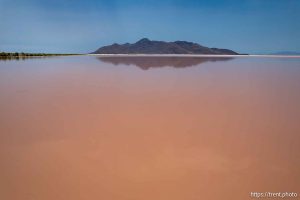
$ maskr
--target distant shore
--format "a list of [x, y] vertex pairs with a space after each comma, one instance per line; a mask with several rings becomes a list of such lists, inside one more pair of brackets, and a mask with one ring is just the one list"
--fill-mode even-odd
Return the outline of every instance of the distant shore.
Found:
[[31, 58], [56, 57], [54, 56], [73, 56], [86, 55], [90, 56], [107, 57], [184, 57], [199, 58], [203, 57], [204, 58], [214, 57], [219, 58], [217, 57], [224, 58], [239, 58], [237, 57], [246, 58], [256, 57], [265, 58], [300, 58], [300, 55], [271, 55], [265, 54], [267, 55], [255, 54], [251, 55], [247, 54], [233, 55], [224, 55], [196, 54], [72, 54], [64, 53], [66, 54], [58, 53], [17, 53], [19, 52], [14, 53], [0, 52], [0, 60], [23, 60]]
[[24, 59], [34, 57], [42, 57], [59, 56], [68, 56], [79, 55], [83, 55], [81, 54], [65, 54], [43, 53], [26, 53], [20, 52], [22, 53], [17, 52], [13, 53], [5, 52], [0, 52], [0, 59], [4, 60], [17, 59]]

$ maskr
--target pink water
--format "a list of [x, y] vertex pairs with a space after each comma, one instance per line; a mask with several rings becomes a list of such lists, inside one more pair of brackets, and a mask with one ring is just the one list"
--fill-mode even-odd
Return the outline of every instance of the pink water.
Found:
[[0, 61], [0, 200], [99, 200], [218, 200], [235, 200], [250, 199], [250, 192], [300, 192], [300, 59], [258, 58], [215, 59], [193, 58], [99, 58], [92, 56], [80, 56], [17, 61]]

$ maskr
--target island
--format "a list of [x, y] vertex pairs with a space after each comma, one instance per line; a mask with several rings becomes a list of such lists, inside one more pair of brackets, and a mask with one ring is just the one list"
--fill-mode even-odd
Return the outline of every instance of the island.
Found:
[[143, 38], [135, 43], [131, 44], [130, 43], [120, 44], [115, 43], [115, 44], [110, 45], [102, 47], [91, 53], [94, 54], [188, 54], [221, 55], [241, 55], [234, 51], [227, 49], [216, 48], [212, 48], [206, 47], [196, 43], [184, 41], [167, 42], [150, 40], [146, 38]]

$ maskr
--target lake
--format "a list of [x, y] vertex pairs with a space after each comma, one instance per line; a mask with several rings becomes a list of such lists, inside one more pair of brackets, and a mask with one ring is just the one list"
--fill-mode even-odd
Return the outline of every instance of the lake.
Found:
[[0, 199], [11, 200], [134, 200], [215, 200], [219, 199], [232, 200], [251, 199], [250, 192], [296, 192], [300, 193], [300, 58], [273, 58], [253, 57], [249, 58], [213, 57], [118, 57], [71, 56], [0, 61]]

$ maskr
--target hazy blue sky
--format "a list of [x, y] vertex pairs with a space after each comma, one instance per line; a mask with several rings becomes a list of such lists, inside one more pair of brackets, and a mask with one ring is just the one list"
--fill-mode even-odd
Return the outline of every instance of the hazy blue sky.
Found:
[[166, 0], [46, 0], [0, 0], [0, 51], [49, 52], [90, 52], [103, 45], [114, 43], [134, 42], [139, 39], [146, 37], [155, 40], [163, 40], [167, 41], [184, 40], [196, 42], [209, 47], [218, 47], [229, 48], [242, 53], [266, 53], [286, 50], [293, 51], [300, 51], [300, 0]]

